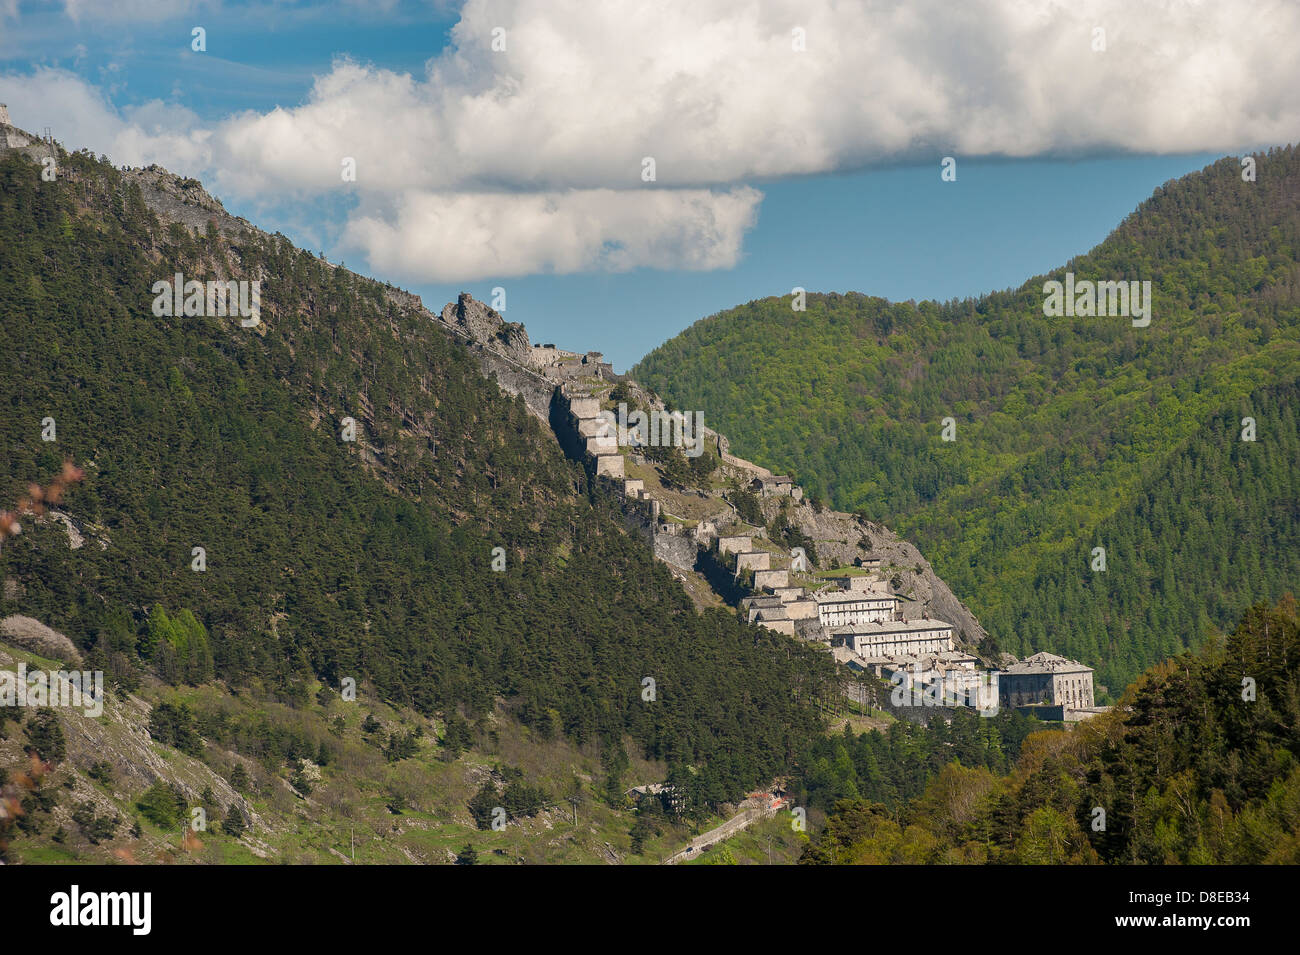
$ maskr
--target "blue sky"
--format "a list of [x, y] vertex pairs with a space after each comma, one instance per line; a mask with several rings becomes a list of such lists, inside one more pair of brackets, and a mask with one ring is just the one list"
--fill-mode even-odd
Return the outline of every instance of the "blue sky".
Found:
[[[976, 0], [961, 9], [932, 0], [845, 11], [826, 0], [730, 6], [710, 0], [640, 10], [569, 2], [417, 3], [381, 0], [318, 4], [184, 0], [0, 0], [0, 93], [16, 124], [106, 153], [119, 164], [155, 162], [202, 179], [231, 211], [356, 270], [413, 289], [435, 310], [463, 289], [487, 301], [496, 285], [507, 290], [506, 318], [526, 324], [532, 341], [603, 352], [621, 370], [705, 314], [793, 288], [943, 300], [1016, 285], [1094, 246], [1159, 185], [1216, 159], [1297, 139], [1296, 66], [1265, 57], [1300, 19], [1261, 0], [1255, 17], [1198, 9], [1171, 14], [1111, 0], [1083, 0], [1070, 11], [1007, 0]], [[957, 181], [941, 182], [940, 159], [957, 157]], [[356, 158], [357, 182], [340, 180], [342, 157]], [[195, 26], [206, 30], [206, 51], [190, 49]], [[657, 180], [642, 177], [644, 156], [657, 159]]]
[[[795, 285], [817, 292], [857, 291], [894, 300], [962, 298], [1022, 284], [1027, 278], [1048, 272], [1097, 244], [1158, 185], [1209, 164], [1217, 153], [1158, 157], [1131, 157], [1067, 161], [1027, 160], [959, 164], [957, 182], [941, 183], [937, 165], [898, 167], [763, 185], [765, 196], [756, 227], [747, 238], [743, 260], [733, 269], [705, 272], [636, 271], [631, 273], [528, 277], [500, 283], [507, 291], [508, 317], [525, 322], [532, 340], [602, 350], [620, 371], [702, 317], [757, 298], [788, 294]], [[417, 288], [427, 301], [454, 300], [455, 285]], [[495, 282], [468, 283], [466, 290], [486, 301]]]

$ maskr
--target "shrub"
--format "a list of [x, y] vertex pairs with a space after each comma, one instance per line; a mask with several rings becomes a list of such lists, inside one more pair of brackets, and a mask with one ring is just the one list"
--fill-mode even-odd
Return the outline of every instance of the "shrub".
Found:
[[158, 827], [166, 830], [177, 829], [184, 824], [188, 807], [187, 801], [183, 795], [176, 787], [166, 784], [160, 780], [143, 793], [136, 805], [145, 818]]

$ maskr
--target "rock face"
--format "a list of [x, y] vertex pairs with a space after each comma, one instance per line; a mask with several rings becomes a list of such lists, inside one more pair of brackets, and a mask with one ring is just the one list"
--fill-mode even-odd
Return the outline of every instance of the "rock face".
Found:
[[122, 170], [124, 179], [139, 186], [146, 205], [164, 221], [181, 223], [191, 229], [203, 232], [211, 221], [224, 233], [234, 234], [254, 228], [246, 220], [229, 215], [220, 201], [207, 192], [197, 180], [178, 176], [157, 165], [142, 168]]
[[448, 303], [442, 311], [441, 318], [443, 322], [461, 331], [473, 340], [484, 344], [497, 343], [509, 353], [522, 357], [527, 355], [530, 346], [527, 334], [522, 325], [506, 322], [499, 313], [467, 293], [461, 292], [456, 303]]
[[[137, 185], [147, 206], [165, 222], [177, 222], [201, 233], [212, 223], [225, 234], [236, 235], [245, 231], [258, 231], [246, 220], [229, 214], [220, 201], [206, 191], [198, 180], [176, 175], [157, 164], [142, 168], [122, 168], [121, 173], [125, 181]], [[7, 111], [0, 110], [0, 153], [10, 150], [19, 151], [38, 162], [48, 158], [60, 160], [58, 145], [9, 124]], [[66, 173], [60, 167], [57, 173], [61, 181]]]
[[[160, 779], [178, 788], [190, 803], [199, 803], [205, 790], [211, 790], [220, 806], [238, 805], [251, 828], [267, 830], [267, 821], [220, 775], [200, 759], [167, 749], [153, 740], [148, 729], [151, 707], [145, 700], [126, 692], [114, 691], [105, 694], [102, 717], [88, 719], [78, 708], [51, 707], [65, 736], [67, 755], [61, 764], [67, 796], [54, 811], [54, 817], [67, 827], [72, 825], [70, 809], [80, 803], [91, 802], [98, 814], [118, 815], [128, 793], [138, 794]], [[87, 777], [85, 770], [93, 764], [107, 762], [113, 768], [107, 790]], [[0, 763], [15, 766], [19, 743], [11, 732], [9, 741], [0, 741]], [[169, 837], [144, 834], [141, 845], [150, 854], [167, 846]], [[16, 665], [14, 658], [0, 647], [0, 667], [11, 669]], [[11, 617], [0, 623], [1, 630], [15, 620], [49, 629], [30, 618]], [[234, 753], [227, 757], [251, 770], [255, 763]], [[251, 835], [245, 835], [245, 843], [253, 851]]]
[[[787, 508], [788, 519], [806, 536], [813, 539], [823, 566], [834, 564], [849, 566], [857, 558], [869, 555], [882, 558], [887, 579], [897, 579], [896, 592], [913, 598], [904, 611], [906, 619], [917, 619], [923, 614], [952, 623], [961, 642], [975, 647], [987, 634], [970, 609], [960, 601], [913, 544], [903, 539], [883, 525], [862, 520], [854, 515], [828, 510], [818, 512], [808, 502]], [[780, 500], [768, 499], [763, 502], [764, 516], [770, 520], [780, 511]]]
[[0, 621], [0, 640], [14, 645], [48, 658], [79, 666], [81, 662], [81, 655], [69, 638], [30, 617], [15, 615]]

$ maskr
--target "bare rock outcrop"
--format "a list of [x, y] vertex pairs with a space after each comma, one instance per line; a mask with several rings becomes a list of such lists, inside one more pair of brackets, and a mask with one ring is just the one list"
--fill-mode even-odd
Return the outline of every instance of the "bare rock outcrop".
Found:
[[129, 168], [121, 171], [125, 180], [138, 185], [146, 205], [165, 222], [179, 222], [191, 229], [203, 232], [211, 221], [221, 232], [236, 234], [253, 228], [246, 220], [230, 215], [219, 200], [206, 191], [198, 180], [176, 175], [157, 165], [141, 168]]
[[457, 329], [474, 341], [486, 345], [492, 345], [516, 358], [526, 358], [530, 347], [528, 336], [523, 326], [517, 323], [509, 323], [495, 310], [466, 293], [461, 292], [456, 303], [447, 303], [441, 314], [441, 320], [446, 324]]
[[[856, 558], [871, 556], [881, 558], [882, 569], [898, 593], [912, 598], [903, 611], [908, 619], [918, 618], [924, 613], [953, 624], [961, 641], [973, 647], [987, 635], [974, 614], [937, 574], [915, 545], [903, 539], [884, 525], [864, 520], [854, 515], [826, 509], [819, 512], [809, 502], [788, 506], [787, 519], [807, 537], [814, 541], [822, 566], [851, 566]], [[779, 500], [763, 500], [764, 515], [770, 520], [776, 517], [780, 507]]]

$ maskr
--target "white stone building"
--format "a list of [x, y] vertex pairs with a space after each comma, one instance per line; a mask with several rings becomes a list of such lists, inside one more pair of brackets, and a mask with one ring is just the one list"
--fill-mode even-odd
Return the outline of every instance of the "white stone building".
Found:
[[1003, 704], [1012, 707], [1043, 704], [1062, 707], [1066, 710], [1095, 710], [1094, 698], [1093, 669], [1082, 664], [1051, 653], [1039, 652], [1001, 671], [999, 683]]
[[935, 654], [954, 650], [954, 629], [952, 624], [938, 620], [923, 619], [910, 621], [885, 621], [860, 623], [829, 628], [832, 645], [846, 646], [860, 656], [869, 658], [878, 657], [898, 658], [906, 655]]
[[826, 627], [837, 627], [874, 622], [897, 622], [902, 620], [899, 597], [893, 593], [841, 591], [817, 596], [819, 624]]

